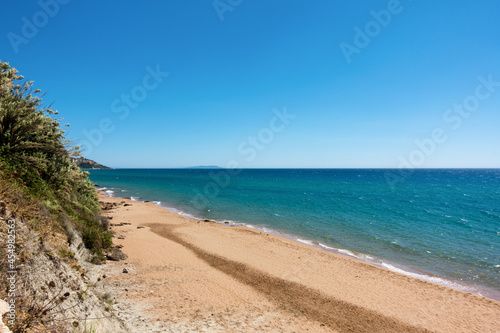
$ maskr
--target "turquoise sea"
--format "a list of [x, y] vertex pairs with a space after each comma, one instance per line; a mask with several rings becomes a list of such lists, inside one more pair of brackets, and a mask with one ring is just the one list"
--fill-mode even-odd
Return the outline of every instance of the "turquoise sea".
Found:
[[408, 171], [402, 175], [400, 170], [372, 169], [255, 169], [233, 170], [219, 169], [117, 169], [113, 170], [90, 170], [90, 180], [107, 190], [107, 194], [142, 201], [155, 201], [158, 205], [193, 218], [214, 220], [229, 225], [244, 225], [279, 235], [333, 252], [357, 258], [399, 272], [500, 300], [500, 169], [423, 169]]

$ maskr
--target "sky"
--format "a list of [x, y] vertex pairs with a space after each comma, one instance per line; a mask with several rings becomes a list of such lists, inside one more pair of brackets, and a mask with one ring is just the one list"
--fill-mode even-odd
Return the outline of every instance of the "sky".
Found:
[[245, 168], [499, 168], [500, 161], [500, 2], [494, 0], [474, 1], [470, 0], [300, 1], [281, 0], [149, 1], [40, 0], [36, 1], [7, 1], [0, 13], [0, 60], [7, 62], [45, 93], [44, 101], [58, 111], [62, 123], [70, 123], [65, 135], [76, 145], [80, 145], [84, 156], [114, 168], [163, 168], [208, 165]]

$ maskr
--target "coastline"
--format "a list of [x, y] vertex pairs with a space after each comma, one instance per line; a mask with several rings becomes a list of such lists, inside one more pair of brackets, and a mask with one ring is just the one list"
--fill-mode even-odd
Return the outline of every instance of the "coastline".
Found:
[[380, 258], [367, 254], [348, 249], [334, 247], [314, 240], [301, 235], [296, 235], [265, 226], [251, 224], [239, 221], [224, 220], [208, 220], [202, 217], [195, 216], [191, 214], [175, 208], [167, 203], [160, 201], [142, 201], [140, 197], [127, 197], [115, 196], [115, 190], [104, 187], [98, 187], [98, 191], [107, 197], [113, 197], [129, 199], [135, 202], [151, 202], [162, 208], [186, 218], [198, 221], [213, 222], [220, 224], [226, 227], [244, 227], [266, 233], [295, 242], [314, 247], [327, 252], [357, 260], [401, 274], [411, 277], [445, 286], [469, 293], [485, 297], [496, 301], [500, 301], [500, 291], [480, 284], [471, 284], [443, 275], [437, 275], [417, 268], [406, 266], [398, 262]]
[[[193, 220], [169, 211], [151, 202], [141, 202], [113, 197], [105, 197], [101, 191], [100, 201], [127, 203], [104, 213], [112, 217], [113, 229], [116, 233], [115, 241], [129, 257], [126, 264], [119, 262], [108, 265], [115, 273], [109, 279], [116, 288], [117, 311], [124, 304], [135, 304], [143, 307], [142, 311], [163, 329], [167, 327], [172, 331], [186, 331], [209, 327], [214, 330], [269, 331], [345, 331], [351, 329], [358, 331], [409, 331], [468, 332], [475, 331], [494, 332], [499, 330], [496, 320], [500, 317], [500, 302], [483, 297], [393, 272], [376, 266], [257, 230], [240, 226], [229, 228], [216, 223]], [[130, 270], [128, 274], [120, 272], [124, 267]]]

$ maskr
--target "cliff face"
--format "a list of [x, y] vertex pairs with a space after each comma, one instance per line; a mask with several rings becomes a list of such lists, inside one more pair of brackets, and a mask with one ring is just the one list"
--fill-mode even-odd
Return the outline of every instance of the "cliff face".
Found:
[[73, 160], [77, 165], [79, 168], [84, 169], [111, 169], [111, 168], [100, 164], [92, 160], [81, 157], [82, 158], [73, 158]]
[[4, 245], [9, 243], [9, 239], [13, 239], [14, 256], [10, 264], [4, 261], [8, 254], [2, 251], [0, 261], [2, 282], [10, 278], [10, 288], [8, 293], [1, 292], [1, 298], [9, 304], [14, 304], [12, 309], [3, 316], [5, 324], [9, 324], [13, 332], [36, 332], [40, 331], [53, 332], [124, 332], [128, 331], [113, 310], [113, 298], [106, 291], [104, 280], [105, 276], [98, 274], [98, 267], [88, 262], [91, 256], [79, 236], [75, 234], [67, 250], [56, 250], [52, 244], [65, 241], [64, 239], [48, 241], [54, 234], [35, 230], [30, 226], [30, 222], [14, 214], [4, 207], [0, 212], [0, 230], [14, 230], [14, 233], [0, 232], [0, 243]]

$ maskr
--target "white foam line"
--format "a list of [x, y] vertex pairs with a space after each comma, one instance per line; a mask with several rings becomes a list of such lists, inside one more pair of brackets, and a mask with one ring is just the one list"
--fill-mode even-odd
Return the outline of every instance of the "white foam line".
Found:
[[337, 249], [338, 252], [341, 253], [351, 256], [358, 258], [359, 258], [361, 257], [354, 254], [354, 253], [348, 250], [342, 249]]
[[296, 238], [296, 242], [297, 241], [304, 244], [309, 245], [313, 245], [313, 242], [309, 240], [305, 240], [300, 238]]
[[108, 190], [110, 189], [104, 191], [104, 195], [110, 197], [114, 197], [114, 193], [116, 193], [112, 190]]
[[154, 204], [162, 208], [179, 215], [190, 219], [196, 220], [198, 221], [203, 219], [200, 218], [195, 216], [180, 210], [169, 206], [165, 204], [160, 201], [152, 201]]
[[331, 247], [321, 243], [319, 243], [319, 246], [325, 249], [330, 250], [335, 250], [335, 248]]
[[[467, 292], [481, 295], [478, 289], [472, 286], [468, 286], [445, 279], [445, 278], [433, 276], [425, 274], [421, 274], [409, 271], [395, 266], [381, 260], [365, 254], [355, 254], [354, 252], [344, 249], [336, 248], [326, 245], [322, 243], [318, 243], [319, 247], [330, 252], [334, 252], [343, 255], [356, 258], [368, 263], [385, 268], [394, 272], [419, 279], [450, 287], [461, 290]], [[297, 238], [296, 240], [302, 243], [314, 246], [314, 243], [310, 241], [306, 241]]]
[[439, 277], [416, 273], [405, 270], [392, 265], [382, 261], [381, 266], [394, 272], [413, 277], [419, 279], [450, 287], [471, 293], [475, 293], [478, 294], [478, 291], [474, 288], [465, 286], [461, 284], [453, 282], [449, 280]]

